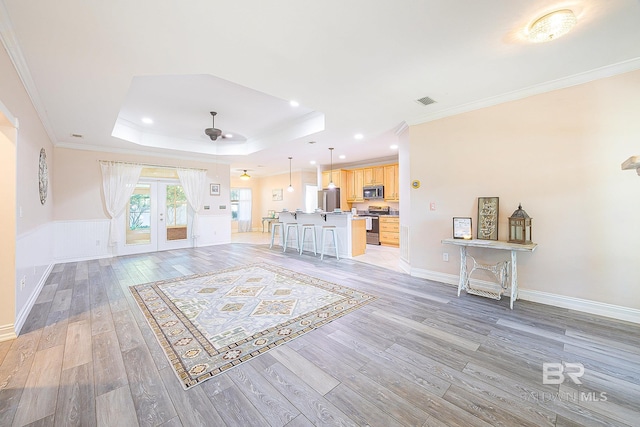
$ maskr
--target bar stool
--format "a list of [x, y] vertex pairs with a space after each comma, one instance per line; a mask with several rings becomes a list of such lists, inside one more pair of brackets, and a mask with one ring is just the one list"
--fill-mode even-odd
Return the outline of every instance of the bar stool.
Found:
[[299, 241], [298, 224], [296, 223], [286, 223], [285, 228], [284, 239], [283, 252], [286, 252], [287, 247], [288, 243], [290, 230], [294, 230], [295, 232], [296, 243], [299, 247]]
[[339, 261], [337, 235], [336, 230], [336, 226], [330, 225], [322, 226], [322, 237], [321, 258], [322, 261], [324, 256], [325, 250], [325, 239], [328, 235], [329, 232], [331, 232], [333, 236], [333, 243], [335, 248], [336, 258]]
[[314, 255], [317, 255], [317, 246], [315, 229], [315, 225], [313, 224], [303, 224], [302, 226], [301, 237], [299, 246], [299, 252], [300, 256], [303, 252], [303, 249], [305, 241], [305, 238], [307, 230], [311, 231], [313, 246]]
[[274, 243], [274, 238], [277, 230], [279, 230], [279, 232], [280, 238], [277, 240], [281, 240], [281, 246], [284, 246], [284, 236], [282, 227], [283, 223], [281, 222], [272, 222], [271, 231], [271, 241], [270, 248], [272, 248]]

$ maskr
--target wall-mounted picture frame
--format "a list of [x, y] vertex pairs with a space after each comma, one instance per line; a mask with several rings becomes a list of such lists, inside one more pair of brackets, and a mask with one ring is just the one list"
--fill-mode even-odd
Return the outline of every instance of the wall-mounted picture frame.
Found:
[[472, 218], [468, 217], [453, 217], [453, 239], [464, 239], [469, 240], [473, 238], [472, 229]]
[[283, 199], [283, 189], [281, 188], [277, 189], [273, 189], [272, 192], [272, 201], [282, 201]]
[[210, 195], [213, 196], [219, 196], [220, 194], [220, 184], [211, 183], [210, 186]]
[[488, 240], [498, 240], [498, 229], [499, 207], [499, 197], [478, 197], [477, 239]]

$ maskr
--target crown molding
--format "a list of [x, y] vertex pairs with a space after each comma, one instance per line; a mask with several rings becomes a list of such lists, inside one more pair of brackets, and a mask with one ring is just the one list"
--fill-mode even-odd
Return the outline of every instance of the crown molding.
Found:
[[173, 153], [165, 153], [157, 151], [152, 151], [136, 150], [124, 148], [120, 148], [92, 145], [88, 144], [68, 143], [63, 143], [54, 144], [56, 148], [64, 148], [78, 150], [99, 152], [134, 155], [159, 157], [183, 160], [216, 164], [229, 164], [221, 160], [221, 155], [214, 155], [200, 154], [196, 156], [184, 155]]
[[415, 119], [410, 121], [408, 125], [416, 125], [488, 107], [511, 101], [522, 99], [527, 97], [574, 86], [640, 69], [640, 57], [566, 77], [546, 82], [503, 94], [472, 102], [419, 116]]
[[19, 45], [4, 1], [0, 0], [0, 39], [8, 54], [39, 118], [52, 144], [55, 144], [56, 139], [55, 134], [49, 120], [39, 94]]

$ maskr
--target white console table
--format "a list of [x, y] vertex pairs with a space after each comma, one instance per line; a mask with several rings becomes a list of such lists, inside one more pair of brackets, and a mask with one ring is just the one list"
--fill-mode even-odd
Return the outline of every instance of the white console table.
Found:
[[[443, 239], [441, 243], [456, 245], [460, 247], [460, 277], [458, 287], [458, 296], [460, 296], [461, 290], [483, 296], [483, 292], [471, 292], [468, 286], [469, 274], [467, 271], [467, 248], [472, 247], [485, 248], [497, 250], [507, 250], [511, 252], [510, 269], [510, 279], [511, 283], [510, 298], [510, 308], [513, 309], [513, 304], [517, 298], [518, 292], [517, 265], [517, 252], [533, 252], [536, 248], [538, 244], [522, 244], [510, 243], [502, 241], [473, 239], [469, 240], [461, 239]], [[489, 266], [481, 264], [477, 264], [474, 258], [474, 267], [491, 271], [495, 274], [497, 266]], [[499, 294], [496, 299], [500, 298]]]

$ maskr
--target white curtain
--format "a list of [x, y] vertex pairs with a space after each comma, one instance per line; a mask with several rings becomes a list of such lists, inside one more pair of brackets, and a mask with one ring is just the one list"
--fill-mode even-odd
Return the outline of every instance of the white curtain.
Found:
[[191, 232], [195, 245], [195, 239], [199, 238], [198, 227], [198, 213], [202, 206], [206, 187], [206, 171], [202, 170], [188, 169], [179, 169], [177, 170], [180, 181], [185, 193], [188, 202], [194, 213]]
[[244, 189], [238, 189], [238, 232], [250, 232], [252, 227], [251, 215], [252, 205], [251, 198], [252, 200], [252, 194], [251, 189], [242, 188]]
[[122, 214], [135, 188], [140, 176], [142, 169], [142, 165], [129, 164], [114, 162], [100, 162], [103, 179], [103, 184], [105, 208], [110, 217], [109, 240], [109, 245], [113, 246], [118, 242], [117, 223], [116, 218]]

